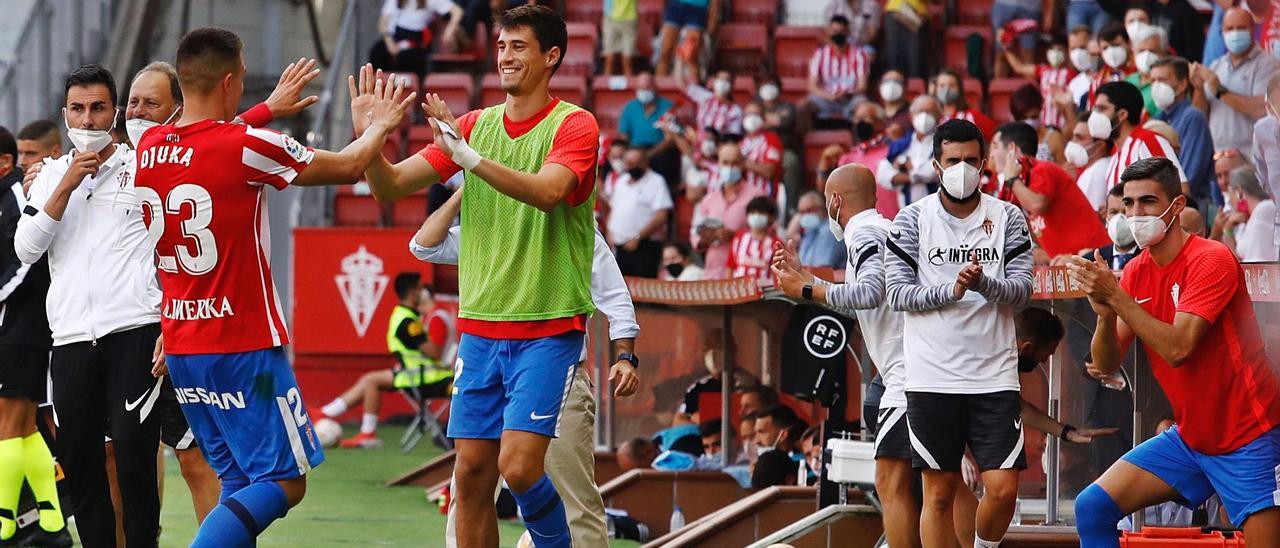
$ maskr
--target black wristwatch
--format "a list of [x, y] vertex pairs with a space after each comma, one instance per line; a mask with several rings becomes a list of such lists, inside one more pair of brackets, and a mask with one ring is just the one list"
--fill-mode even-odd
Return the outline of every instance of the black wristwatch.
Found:
[[627, 352], [619, 354], [614, 362], [626, 360], [631, 363], [633, 367], [638, 370], [639, 366], [639, 358], [635, 354]]
[[805, 284], [802, 289], [801, 294], [803, 299], [809, 301], [813, 300], [813, 284]]
[[1221, 100], [1222, 96], [1226, 94], [1229, 90], [1224, 86], [1220, 85], [1215, 92], [1215, 98]]

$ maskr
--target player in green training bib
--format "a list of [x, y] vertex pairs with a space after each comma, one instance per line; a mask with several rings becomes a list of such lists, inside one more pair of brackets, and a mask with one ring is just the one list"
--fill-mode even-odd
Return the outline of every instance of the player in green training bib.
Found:
[[[590, 291], [594, 235], [593, 198], [599, 130], [592, 113], [548, 94], [548, 82], [563, 58], [568, 41], [564, 21], [552, 9], [525, 5], [503, 13], [496, 47], [501, 85], [507, 96], [505, 103], [467, 113], [456, 120], [440, 98], [429, 93], [423, 106], [434, 134], [434, 143], [395, 166], [381, 158], [365, 173], [376, 198], [390, 201], [465, 171], [459, 274], [460, 304], [458, 326], [461, 335], [448, 433], [456, 442], [458, 454], [455, 470], [458, 545], [465, 548], [498, 544], [493, 495], [500, 474], [511, 488], [536, 547], [567, 547], [571, 545], [563, 502], [542, 468], [548, 443], [558, 434], [561, 409], [571, 386], [584, 342], [586, 319], [594, 311]], [[370, 92], [376, 75], [366, 66], [358, 82], [350, 80], [357, 134], [367, 117], [359, 99]]]

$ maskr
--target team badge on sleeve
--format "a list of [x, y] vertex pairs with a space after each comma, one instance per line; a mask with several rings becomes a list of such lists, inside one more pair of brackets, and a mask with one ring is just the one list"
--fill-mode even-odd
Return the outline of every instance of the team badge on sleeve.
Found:
[[296, 161], [302, 161], [307, 149], [304, 146], [290, 136], [281, 134], [283, 141], [285, 151]]

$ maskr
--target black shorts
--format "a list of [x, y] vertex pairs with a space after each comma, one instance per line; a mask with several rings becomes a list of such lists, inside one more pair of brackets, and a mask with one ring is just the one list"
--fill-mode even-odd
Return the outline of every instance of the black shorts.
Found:
[[891, 407], [889, 408], [880, 408], [877, 413], [877, 421], [875, 443], [875, 458], [893, 458], [911, 461], [913, 456], [909, 436], [905, 407]]
[[166, 375], [163, 379], [159, 398], [156, 404], [160, 422], [160, 438], [162, 443], [175, 450], [184, 450], [197, 447], [194, 436], [182, 411], [170, 378]]
[[47, 378], [49, 367], [49, 348], [15, 345], [0, 345], [0, 397], [28, 400], [38, 404], [45, 404], [49, 399]]
[[918, 469], [959, 471], [966, 445], [972, 453], [979, 470], [1016, 469], [1021, 470], [1026, 468], [1021, 412], [1020, 394], [1017, 390], [980, 394], [949, 394], [907, 391], [907, 415], [913, 452], [913, 466]]

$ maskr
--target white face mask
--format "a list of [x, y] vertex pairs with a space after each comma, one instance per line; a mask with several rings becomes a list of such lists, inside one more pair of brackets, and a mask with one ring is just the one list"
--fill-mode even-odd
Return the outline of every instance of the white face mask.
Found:
[[1114, 69], [1119, 69], [1125, 64], [1128, 58], [1128, 50], [1122, 46], [1107, 46], [1102, 53], [1102, 59], [1107, 65]]
[[1068, 162], [1077, 167], [1083, 167], [1088, 164], [1089, 156], [1087, 149], [1082, 145], [1076, 142], [1072, 141], [1065, 146], [1064, 154]]
[[715, 350], [707, 350], [704, 355], [704, 366], [711, 376], [718, 376], [721, 370], [720, 364], [716, 359]]
[[806, 232], [817, 229], [821, 224], [822, 218], [819, 214], [813, 213], [800, 214], [800, 225]]
[[777, 85], [769, 83], [762, 86], [759, 90], [758, 94], [760, 98], [765, 101], [773, 101], [777, 99], [779, 95], [779, 89]]
[[752, 113], [744, 117], [743, 122], [743, 129], [749, 134], [754, 134], [762, 128], [763, 124], [763, 119], [760, 115]]
[[716, 79], [713, 84], [713, 90], [714, 94], [723, 98], [728, 97], [728, 96], [732, 90], [732, 84], [728, 80], [720, 79]]
[[888, 102], [893, 102], [899, 100], [903, 94], [903, 84], [896, 80], [886, 80], [880, 84], [879, 91], [881, 98]]
[[1153, 64], [1159, 59], [1159, 55], [1153, 52], [1144, 50], [1135, 54], [1135, 64], [1137, 68], [1141, 73], [1145, 74], [1149, 72]]
[[1107, 225], [1107, 230], [1110, 237], [1116, 247], [1123, 248], [1130, 248], [1134, 243], [1134, 235], [1127, 219], [1123, 214], [1118, 214], [1112, 216]]
[[702, 142], [700, 151], [703, 157], [713, 157], [716, 152], [716, 142], [708, 140]]
[[1107, 116], [1096, 111], [1092, 111], [1087, 121], [1087, 125], [1091, 136], [1096, 139], [1109, 139], [1113, 131], [1111, 119]]
[[649, 104], [653, 102], [655, 98], [655, 94], [654, 90], [642, 89], [636, 91], [636, 97], [639, 102], [643, 104]]
[[1125, 23], [1125, 27], [1126, 33], [1130, 40], [1137, 40], [1139, 34], [1142, 28], [1148, 24], [1141, 21], [1135, 20]]
[[115, 127], [117, 117], [113, 115], [111, 128], [108, 130], [100, 130], [76, 128], [71, 128], [65, 117], [65, 107], [64, 109], [64, 124], [68, 132], [68, 137], [76, 151], [97, 153], [101, 151], [111, 144], [113, 140], [111, 132]]
[[141, 118], [133, 118], [126, 121], [126, 131], [133, 146], [137, 148], [146, 130], [159, 125], [165, 125], [170, 124], [175, 117], [180, 113], [182, 107], [178, 107], [164, 122], [159, 123], [149, 120]]
[[748, 225], [751, 229], [760, 230], [766, 228], [768, 225], [768, 218], [766, 214], [758, 213], [749, 213], [746, 220]]
[[1094, 67], [1095, 61], [1092, 56], [1086, 48], [1076, 48], [1071, 50], [1070, 56], [1073, 66], [1079, 71], [1084, 72], [1092, 70]]
[[1046, 59], [1051, 66], [1055, 68], [1058, 68], [1062, 66], [1066, 59], [1066, 53], [1059, 49], [1050, 49], [1046, 55]]
[[933, 131], [937, 124], [936, 118], [931, 114], [927, 112], [919, 112], [912, 116], [912, 124], [913, 128], [918, 135], [927, 135]]
[[828, 217], [828, 223], [829, 229], [833, 236], [839, 241], [844, 242], [844, 229], [838, 220], [839, 216], [839, 207], [837, 207], [834, 216]]
[[961, 200], [967, 199], [977, 191], [979, 180], [979, 169], [966, 162], [960, 162], [944, 169], [935, 160], [934, 164], [943, 172], [941, 177], [943, 188], [951, 197]]
[[1154, 103], [1160, 110], [1164, 110], [1171, 106], [1176, 101], [1176, 92], [1173, 87], [1163, 82], [1154, 82], [1151, 87], [1151, 95]]
[[622, 159], [613, 159], [609, 160], [611, 171], [617, 174], [622, 174], [625, 170], [625, 164]]
[[1161, 242], [1172, 225], [1164, 220], [1163, 216], [1171, 210], [1173, 202], [1158, 216], [1134, 216], [1127, 219], [1133, 234], [1134, 241], [1139, 247], [1148, 248]]
[[732, 166], [719, 166], [719, 180], [722, 185], [731, 185], [737, 183], [741, 178], [742, 174], [739, 168]]

